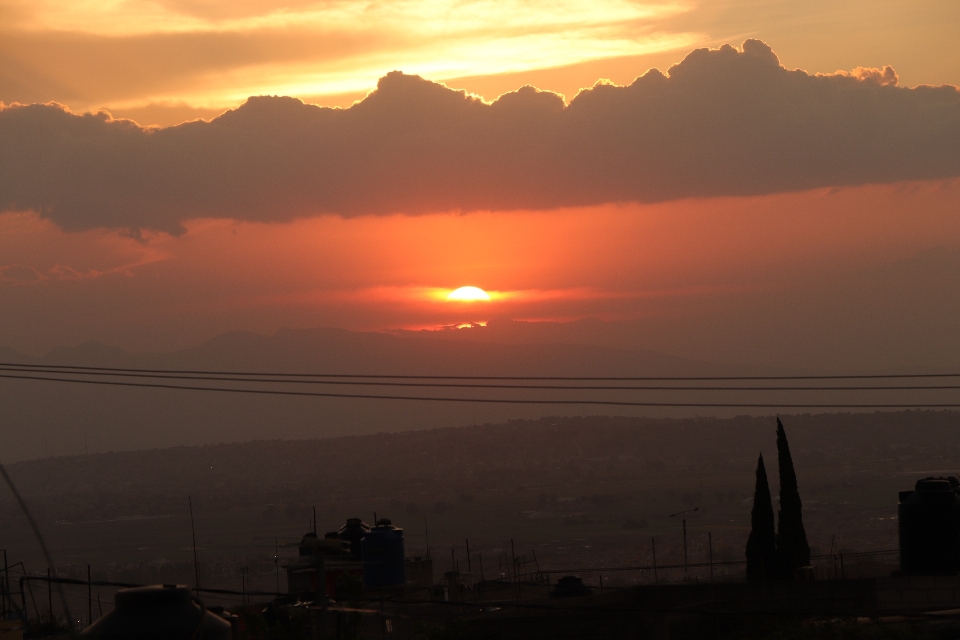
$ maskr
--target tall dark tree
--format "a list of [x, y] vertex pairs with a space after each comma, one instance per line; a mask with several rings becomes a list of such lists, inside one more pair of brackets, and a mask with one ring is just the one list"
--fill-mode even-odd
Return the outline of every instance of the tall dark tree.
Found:
[[802, 505], [799, 493], [797, 479], [786, 435], [781, 421], [777, 417], [777, 440], [780, 486], [779, 526], [776, 541], [780, 572], [783, 579], [794, 579], [797, 568], [810, 565], [810, 551], [802, 519]]
[[751, 514], [751, 531], [746, 545], [747, 575], [748, 580], [769, 580], [777, 577], [776, 537], [774, 514], [768, 480], [763, 459], [761, 454], [758, 460], [753, 508]]

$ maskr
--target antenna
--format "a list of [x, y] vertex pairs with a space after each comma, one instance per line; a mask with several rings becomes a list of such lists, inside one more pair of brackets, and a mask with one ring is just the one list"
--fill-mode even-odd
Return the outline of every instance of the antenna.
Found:
[[312, 508], [313, 512], [313, 526], [312, 528], [315, 535], [317, 534], [317, 520], [316, 509], [315, 504]]
[[192, 506], [192, 497], [188, 494], [188, 501], [190, 513], [193, 550], [195, 573], [196, 589], [199, 593], [200, 585], [199, 569], [195, 531], [194, 518]]
[[428, 529], [427, 520], [425, 515], [423, 515], [426, 542], [427, 550], [427, 554], [429, 558], [430, 553], [429, 534]]
[[[5, 480], [18, 503], [30, 526], [48, 564], [51, 573], [56, 574], [56, 570], [51, 556], [40, 531], [36, 523], [30, 513], [25, 502], [16, 488], [12, 480], [8, 474], [4, 466], [0, 463], [0, 472]], [[71, 632], [73, 629], [73, 620], [61, 583], [57, 582], [57, 589]]]

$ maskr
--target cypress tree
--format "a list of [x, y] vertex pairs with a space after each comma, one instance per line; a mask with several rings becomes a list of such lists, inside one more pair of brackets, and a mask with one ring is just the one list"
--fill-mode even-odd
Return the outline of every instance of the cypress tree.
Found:
[[781, 578], [786, 579], [793, 579], [797, 568], [810, 565], [810, 551], [802, 520], [802, 505], [799, 493], [796, 474], [782, 422], [777, 417], [777, 440], [780, 486], [779, 528], [776, 538], [776, 546]]
[[754, 500], [751, 515], [751, 531], [746, 545], [747, 575], [748, 580], [769, 580], [777, 577], [776, 536], [772, 503], [768, 480], [762, 456], [758, 459]]

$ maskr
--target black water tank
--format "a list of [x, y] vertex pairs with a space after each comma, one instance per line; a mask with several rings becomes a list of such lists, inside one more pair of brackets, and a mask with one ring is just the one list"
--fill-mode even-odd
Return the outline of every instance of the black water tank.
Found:
[[548, 597], [555, 598], [588, 596], [592, 594], [592, 589], [584, 584], [581, 578], [576, 576], [563, 576], [548, 594]]
[[954, 478], [928, 478], [917, 480], [914, 491], [901, 491], [898, 510], [901, 571], [907, 575], [954, 575], [960, 570], [960, 483]]
[[317, 555], [319, 552], [318, 535], [314, 532], [307, 532], [303, 537], [299, 545], [299, 556], [304, 557]]
[[361, 539], [370, 531], [370, 527], [359, 518], [349, 518], [344, 526], [339, 529], [339, 536], [342, 541], [348, 541], [350, 544], [350, 553], [358, 558], [361, 556]]
[[182, 585], [155, 585], [120, 590], [115, 593], [115, 608], [83, 631], [79, 637], [116, 640], [199, 640], [229, 640], [233, 637], [230, 623], [211, 612], [203, 610], [193, 599], [190, 588]]

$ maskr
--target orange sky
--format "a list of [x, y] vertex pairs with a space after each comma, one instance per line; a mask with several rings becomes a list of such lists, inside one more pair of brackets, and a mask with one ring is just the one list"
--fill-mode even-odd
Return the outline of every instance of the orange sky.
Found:
[[[543, 212], [502, 212], [353, 218], [317, 217], [280, 225], [197, 219], [180, 238], [154, 233], [141, 242], [104, 229], [69, 234], [29, 213], [0, 216], [0, 256], [31, 271], [7, 273], [1, 289], [6, 308], [0, 327], [8, 345], [39, 352], [57, 344], [96, 339], [137, 349], [188, 346], [226, 330], [273, 331], [280, 327], [339, 326], [358, 329], [432, 327], [497, 318], [570, 320], [590, 316], [613, 321], [675, 314], [708, 313], [740, 294], [777, 292], [850, 277], [865, 269], [897, 262], [928, 248], [960, 249], [960, 217], [956, 216], [960, 182], [954, 180], [801, 192], [750, 198], [690, 199], [654, 205], [614, 205]], [[490, 303], [446, 303], [440, 294], [469, 283], [498, 293]]]
[[[440, 156], [433, 152], [476, 143], [465, 131], [476, 111], [469, 98], [393, 75], [380, 100], [352, 110], [361, 133], [384, 123], [395, 137], [360, 139], [383, 156], [362, 157], [361, 145], [335, 147], [328, 173], [309, 166], [312, 138], [302, 144], [289, 130], [303, 121], [308, 134], [327, 122], [328, 112], [304, 111], [299, 103], [251, 103], [210, 129], [177, 128], [166, 138], [106, 119], [74, 118], [68, 111], [32, 111], [52, 119], [34, 130], [0, 123], [0, 139], [17, 137], [17, 158], [0, 149], [0, 167], [24, 172], [0, 182], [0, 345], [38, 354], [56, 345], [100, 340], [135, 350], [185, 347], [230, 330], [272, 331], [282, 327], [334, 326], [370, 330], [450, 326], [499, 319], [574, 320], [593, 316], [611, 322], [669, 319], [649, 326], [637, 345], [703, 358], [730, 358], [750, 337], [730, 338], [726, 346], [712, 346], [713, 316], [732, 314], [763, 298], [851, 282], [879, 268], [899, 269], [932, 249], [960, 251], [956, 92], [910, 92], [893, 87], [960, 84], [960, 57], [954, 52], [960, 5], [942, 2], [564, 2], [122, 0], [116, 3], [0, 0], [0, 104], [60, 102], [74, 114], [97, 110], [162, 127], [236, 108], [252, 95], [289, 95], [316, 104], [350, 107], [395, 68], [483, 96], [497, 135], [503, 135], [491, 155]], [[645, 146], [617, 134], [619, 104], [602, 87], [579, 102], [587, 144], [573, 175], [588, 175], [571, 187], [552, 163], [551, 146], [508, 148], [531, 124], [522, 119], [553, 99], [549, 94], [511, 94], [512, 103], [487, 104], [527, 83], [563, 94], [567, 103], [602, 78], [626, 86], [652, 66], [666, 71], [696, 48], [765, 40], [674, 67], [678, 99], [695, 100], [723, 77], [731, 93], [717, 96], [717, 125], [711, 111], [653, 124], [686, 134]], [[784, 120], [738, 121], [741, 108], [724, 96], [751, 99], [764, 74], [709, 66], [725, 55], [751, 72], [765, 64], [793, 83], [775, 90]], [[828, 92], [855, 91], [890, 100], [890, 122], [902, 117], [904, 131], [860, 131], [881, 126], [816, 101]], [[89, 148], [113, 152], [110, 144], [129, 134], [115, 155], [46, 152], [42, 138], [94, 141]], [[493, 292], [493, 301], [469, 304], [444, 302], [445, 292], [467, 284]], [[271, 143], [294, 158], [262, 176], [249, 168]], [[435, 119], [454, 122], [438, 145], [413, 117], [438, 104]], [[799, 148], [805, 135], [790, 138], [806, 122], [820, 119], [837, 127], [819, 129], [821, 147]], [[348, 186], [288, 187], [345, 171]], [[247, 133], [259, 145], [248, 157], [223, 131]], [[164, 153], [189, 137], [182, 165], [169, 169]], [[138, 140], [161, 140], [141, 166], [134, 153]], [[637, 147], [652, 149], [636, 165], [617, 164]], [[648, 75], [641, 89], [654, 95], [667, 76]], [[225, 164], [212, 167], [204, 153], [211, 139]], [[832, 310], [811, 308], [808, 327]], [[41, 164], [52, 156], [76, 173]], [[222, 203], [211, 184], [234, 190]], [[799, 95], [816, 81], [831, 90]], [[767, 166], [763, 154], [779, 154], [782, 165]], [[912, 135], [914, 120], [935, 128]], [[504, 187], [504, 203], [485, 184]], [[645, 135], [643, 121], [625, 134]]]
[[693, 48], [760, 38], [772, 44], [787, 67], [827, 73], [845, 68], [895, 66], [904, 85], [960, 83], [960, 61], [953, 47], [960, 22], [960, 9], [954, 2], [881, 0], [864, 4], [856, 0], [793, 2], [785, 0], [704, 0], [698, 1], [564, 0], [560, 3], [424, 0], [371, 3], [364, 0], [267, 2], [263, 0], [123, 0], [108, 3], [74, 0], [0, 1], [0, 100], [9, 103], [59, 101], [77, 110], [104, 108], [147, 124], [173, 124], [191, 117], [209, 117], [258, 94], [290, 95], [326, 105], [346, 106], [369, 91], [383, 74], [398, 69], [472, 91], [490, 99], [528, 83], [565, 94], [568, 99], [603, 77], [625, 84], [651, 67], [668, 68]]

